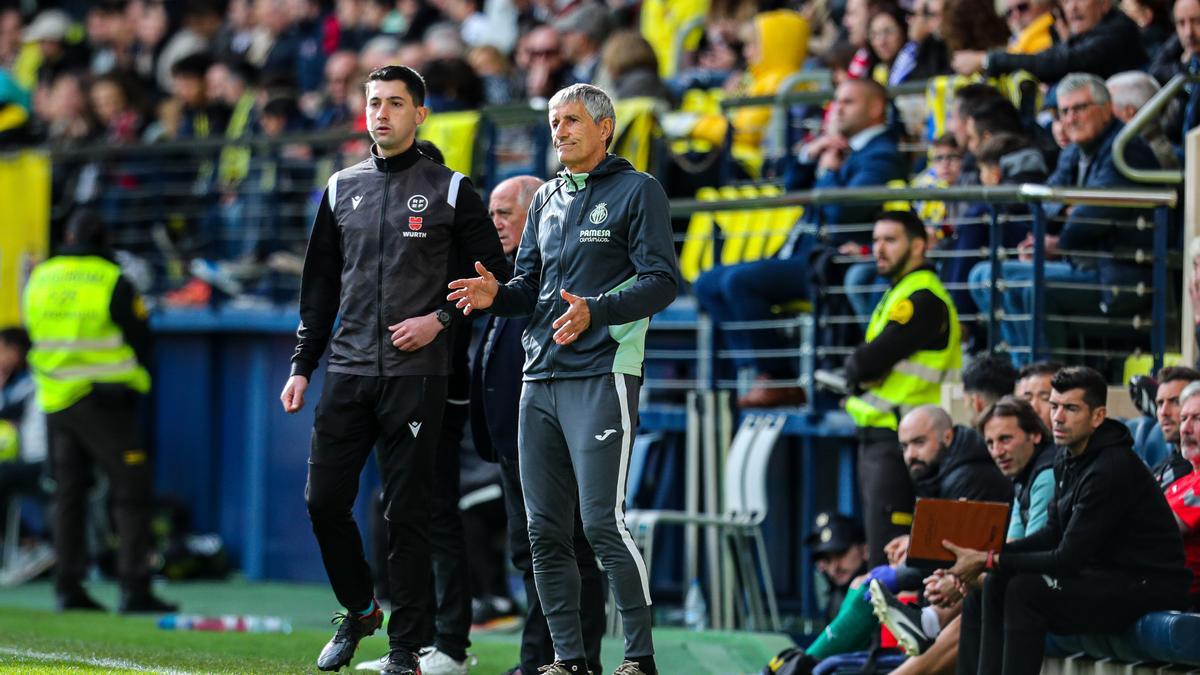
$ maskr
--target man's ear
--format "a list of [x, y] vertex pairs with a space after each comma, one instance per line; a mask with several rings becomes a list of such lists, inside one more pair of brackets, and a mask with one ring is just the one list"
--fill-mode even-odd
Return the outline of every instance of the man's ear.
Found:
[[1099, 406], [1092, 411], [1092, 422], [1093, 428], [1098, 428], [1107, 417], [1107, 411], [1106, 406]]
[[422, 105], [417, 108], [416, 124], [421, 125], [426, 119], [429, 113], [430, 112], [428, 108]]
[[606, 149], [610, 148], [614, 142], [615, 128], [615, 119], [611, 118], [607, 118], [600, 121], [600, 124], [602, 132], [606, 137]]

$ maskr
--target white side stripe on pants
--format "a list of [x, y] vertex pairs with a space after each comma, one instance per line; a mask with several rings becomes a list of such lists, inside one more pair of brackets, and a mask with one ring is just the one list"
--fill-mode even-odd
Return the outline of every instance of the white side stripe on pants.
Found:
[[651, 605], [651, 601], [648, 576], [644, 562], [625, 524], [624, 515], [624, 506], [627, 488], [626, 484], [633, 438], [625, 379], [626, 375], [614, 372], [614, 378], [618, 400], [621, 411], [621, 452], [617, 484], [617, 497], [615, 507], [616, 525], [638, 571], [646, 604]]

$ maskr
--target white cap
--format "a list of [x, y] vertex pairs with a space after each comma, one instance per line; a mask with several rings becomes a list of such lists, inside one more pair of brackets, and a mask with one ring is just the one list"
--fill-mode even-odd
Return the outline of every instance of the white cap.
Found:
[[53, 41], [60, 41], [64, 40], [70, 28], [72, 21], [66, 13], [59, 10], [47, 10], [37, 15], [33, 22], [25, 30], [23, 36], [24, 42]]

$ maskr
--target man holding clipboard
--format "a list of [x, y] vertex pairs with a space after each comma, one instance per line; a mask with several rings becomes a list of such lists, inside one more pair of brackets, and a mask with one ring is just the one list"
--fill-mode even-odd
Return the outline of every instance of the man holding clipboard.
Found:
[[1000, 550], [975, 550], [943, 542], [957, 560], [949, 572], [970, 585], [985, 571], [989, 572], [980, 589], [969, 594], [964, 605], [957, 673], [1019, 675], [1040, 673], [1047, 631], [1063, 634], [1118, 632], [1149, 611], [1184, 608], [1191, 573], [1185, 566], [1182, 541], [1173, 516], [1149, 471], [1132, 450], [1132, 438], [1124, 425], [1106, 418], [1107, 383], [1097, 371], [1077, 366], [1060, 371], [1052, 380], [1051, 408], [1052, 432], [1057, 447], [1054, 471], [1058, 483], [1046, 526], [1032, 535], [1009, 542]]

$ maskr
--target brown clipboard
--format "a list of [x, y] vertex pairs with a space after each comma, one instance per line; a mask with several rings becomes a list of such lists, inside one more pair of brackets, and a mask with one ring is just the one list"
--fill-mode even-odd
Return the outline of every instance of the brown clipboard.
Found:
[[917, 498], [907, 560], [907, 566], [927, 569], [948, 568], [954, 564], [955, 556], [943, 547], [942, 542], [948, 541], [962, 547], [971, 549], [1000, 551], [1006, 537], [1009, 520], [1010, 504], [993, 502]]

